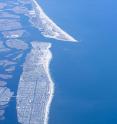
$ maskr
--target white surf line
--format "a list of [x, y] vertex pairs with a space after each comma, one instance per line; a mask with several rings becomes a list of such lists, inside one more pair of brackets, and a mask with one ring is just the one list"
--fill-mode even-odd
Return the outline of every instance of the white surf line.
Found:
[[[53, 98], [54, 92], [54, 84], [51, 78], [49, 69], [50, 63], [52, 59], [52, 54], [49, 50], [48, 52], [49, 56], [48, 60], [48, 64], [46, 64], [45, 69], [48, 76], [48, 78], [50, 82], [50, 87], [49, 92], [50, 96], [47, 103], [45, 111], [45, 119], [44, 124], [48, 124], [49, 114], [49, 112], [51, 104]], [[49, 46], [48, 49], [52, 47], [50, 46]]]
[[49, 71], [49, 66], [52, 56], [51, 51], [50, 53], [49, 49], [51, 46], [51, 44], [50, 43], [40, 42], [32, 42], [32, 47], [33, 47], [31, 51], [27, 56], [25, 62], [23, 66], [23, 72], [20, 78], [17, 94], [17, 112], [18, 122], [22, 124], [47, 124], [48, 122], [48, 117], [50, 105], [53, 97], [54, 89], [54, 84], [51, 79]]
[[33, 8], [34, 6], [35, 13], [38, 19], [38, 23], [40, 23], [42, 24], [38, 24], [38, 25], [37, 29], [38, 27], [41, 32], [42, 30], [42, 35], [46, 36], [44, 37], [53, 38], [59, 40], [67, 41], [76, 42], [77, 40], [75, 39], [67, 33], [64, 31], [51, 20], [45, 13], [37, 2], [36, 0], [32, 0]]

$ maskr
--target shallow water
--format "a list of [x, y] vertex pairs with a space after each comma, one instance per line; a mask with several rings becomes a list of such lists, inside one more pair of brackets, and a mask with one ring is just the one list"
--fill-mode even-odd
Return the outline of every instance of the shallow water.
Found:
[[[117, 102], [116, 97], [117, 99], [117, 84], [116, 86], [117, 78], [116, 76], [117, 72], [117, 60], [116, 55], [117, 51], [116, 47], [117, 45], [116, 41], [117, 37], [116, 33], [117, 25], [116, 26], [117, 18], [117, 11], [116, 6], [117, 2], [115, 1], [98, 0], [94, 1], [74, 0], [70, 1], [64, 0], [55, 1], [55, 0], [48, 1], [44, 1], [40, 0], [40, 3], [48, 15], [59, 25], [66, 31], [75, 37], [80, 43], [74, 43], [62, 42], [55, 40], [43, 38], [38, 31], [27, 24], [27, 19], [22, 15], [22, 25], [31, 33], [24, 36], [25, 41], [28, 43], [33, 40], [41, 40], [49, 42], [53, 45], [51, 49], [52, 50], [53, 58], [51, 64], [51, 72], [52, 78], [55, 84], [55, 93], [50, 112], [49, 120], [49, 124], [90, 124], [117, 124], [117, 108], [116, 106]], [[6, 109], [5, 115], [6, 119], [0, 122], [2, 124], [18, 124], [17, 119], [15, 106], [16, 106], [15, 98], [13, 98]], [[22, 71], [21, 67], [18, 67], [24, 62], [25, 54], [22, 60], [17, 64], [17, 70], [13, 73], [14, 79], [8, 81], [8, 87], [16, 93], [18, 83], [13, 83], [19, 81], [19, 77]], [[30, 51], [30, 47], [26, 52], [26, 53]], [[1, 58], [5, 55], [1, 54]], [[34, 33], [36, 35], [29, 35]], [[0, 38], [2, 39], [1, 33]]]

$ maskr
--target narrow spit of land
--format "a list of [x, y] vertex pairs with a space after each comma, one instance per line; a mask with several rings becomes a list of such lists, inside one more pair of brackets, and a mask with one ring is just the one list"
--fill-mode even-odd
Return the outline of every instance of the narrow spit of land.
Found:
[[30, 53], [27, 55], [26, 60], [23, 66], [23, 72], [21, 76], [18, 88], [17, 97], [17, 111], [18, 121], [23, 124], [47, 124], [48, 119], [48, 115], [50, 104], [52, 99], [53, 93], [54, 88], [53, 83], [50, 77], [49, 70], [49, 64], [52, 57], [51, 53], [48, 49], [52, 46], [51, 45], [50, 43], [38, 42], [32, 42], [32, 47], [33, 47]]

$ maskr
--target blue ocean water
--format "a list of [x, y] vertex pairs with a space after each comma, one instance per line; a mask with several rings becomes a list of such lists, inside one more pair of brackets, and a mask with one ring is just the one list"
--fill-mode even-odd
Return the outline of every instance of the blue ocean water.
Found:
[[[51, 65], [51, 73], [53, 80], [55, 84], [55, 93], [54, 97], [50, 111], [49, 124], [116, 124], [117, 122], [117, 85], [116, 86], [117, 78], [117, 60], [116, 56], [117, 50], [117, 42], [116, 44], [117, 37], [116, 33], [117, 25], [116, 26], [117, 18], [117, 7], [116, 9], [117, 1], [103, 0], [88, 1], [82, 0], [48, 0], [44, 1], [40, 0], [40, 3], [48, 15], [59, 25], [65, 30], [76, 38], [80, 42], [78, 43], [62, 42], [50, 39], [43, 38], [36, 29], [32, 29], [27, 23], [27, 19], [22, 16], [22, 23], [27, 30], [32, 34], [36, 34], [29, 37], [24, 37], [24, 40], [30, 43], [30, 41], [35, 40], [42, 40], [52, 42], [52, 49], [53, 59]], [[17, 124], [16, 110], [15, 105], [15, 98], [13, 98], [10, 103], [7, 109], [5, 114], [6, 119], [0, 122], [0, 124]], [[17, 64], [17, 69], [14, 73], [14, 78], [8, 82], [8, 86], [15, 91], [15, 96], [16, 93], [19, 77], [22, 71], [19, 65], [24, 62], [25, 55], [22, 60]]]
[[57, 42], [53, 42], [53, 49], [52, 47], [53, 58], [51, 66], [51, 72], [53, 80], [55, 84], [55, 93], [50, 112], [49, 124], [117, 124], [117, 56], [116, 58], [117, 52], [117, 9], [116, 4], [117, 6], [117, 1], [115, 0], [112, 1], [108, 0], [92, 0], [88, 1], [84, 0], [52, 0], [50, 1], [48, 0], [44, 2], [40, 0], [40, 3], [43, 7], [48, 15], [58, 24], [69, 33], [73, 35], [80, 43]]

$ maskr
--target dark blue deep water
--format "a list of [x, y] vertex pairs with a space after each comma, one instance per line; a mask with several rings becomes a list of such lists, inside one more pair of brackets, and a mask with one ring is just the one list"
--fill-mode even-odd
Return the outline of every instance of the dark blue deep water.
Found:
[[117, 6], [117, 1], [115, 0], [69, 0], [45, 0], [47, 1], [40, 0], [40, 3], [43, 7], [48, 15], [59, 25], [69, 33], [73, 35], [80, 43], [58, 42], [53, 42], [52, 53], [53, 51], [53, 58], [51, 66], [51, 73], [53, 80], [55, 84], [55, 93], [50, 112], [49, 124], [117, 124], [117, 9], [116, 4]]
[[[117, 1], [115, 0], [66, 0], [38, 0], [40, 4], [47, 14], [53, 20], [62, 28], [74, 37], [79, 41], [78, 43], [66, 42], [45, 38], [41, 36], [39, 31], [28, 24], [26, 24], [28, 19], [22, 15], [22, 23], [25, 29], [29, 30], [29, 36], [30, 37], [24, 36], [24, 40], [28, 42], [29, 46], [32, 40], [47, 41], [52, 43], [51, 52], [52, 50], [53, 58], [50, 67], [51, 75], [53, 80], [55, 84], [55, 92], [50, 111], [49, 120], [49, 124], [117, 124]], [[16, 114], [16, 102], [13, 97], [7, 108], [5, 113], [6, 119], [0, 122], [0, 124], [18, 124]], [[24, 62], [26, 54], [30, 51], [30, 47], [25, 53], [21, 61], [17, 65], [17, 69], [13, 75], [13, 80], [9, 80], [7, 85], [10, 89], [14, 90], [16, 96], [18, 83], [22, 70], [20, 66]], [[3, 37], [0, 35], [1, 39]], [[1, 56], [1, 58], [5, 55]]]

